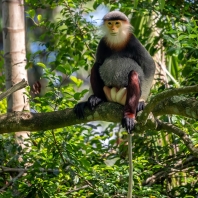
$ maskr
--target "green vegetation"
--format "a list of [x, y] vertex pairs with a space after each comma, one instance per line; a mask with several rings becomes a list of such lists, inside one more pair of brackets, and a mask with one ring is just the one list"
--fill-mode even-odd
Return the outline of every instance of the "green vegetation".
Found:
[[[58, 1], [50, 0], [26, 0], [26, 13], [30, 27], [27, 32], [29, 42], [38, 41], [47, 48], [33, 53], [29, 50], [27, 57], [28, 61], [27, 70], [38, 69], [42, 73], [41, 78], [46, 87], [40, 96], [32, 97], [31, 91], [27, 89], [30, 102], [31, 110], [39, 113], [56, 111], [74, 107], [87, 92], [87, 87], [83, 87], [87, 80], [88, 75], [87, 71], [93, 66], [96, 48], [100, 37], [97, 27], [85, 20], [84, 16], [93, 11], [101, 4], [107, 6], [110, 10], [119, 9], [131, 17], [131, 22], [134, 27], [134, 33], [154, 57], [157, 67], [155, 83], [151, 92], [151, 98], [167, 89], [170, 90], [175, 88], [197, 84], [198, 78], [198, 9], [196, 1], [169, 0], [165, 1], [134, 1], [133, 5], [130, 1], [100, 1], [62, 0]], [[5, 134], [0, 135], [0, 198], [16, 197], [25, 198], [84, 198], [88, 197], [93, 198], [107, 198], [126, 197], [128, 184], [128, 162], [126, 134], [117, 123], [101, 122], [95, 122], [66, 127], [52, 130], [32, 132], [23, 149], [16, 143], [13, 135]], [[190, 92], [175, 99], [181, 102], [181, 106], [185, 109], [178, 113], [162, 114], [158, 117], [161, 122], [172, 124], [171, 126], [161, 124], [162, 130], [158, 129], [148, 128], [142, 133], [134, 132], [133, 139], [134, 186], [133, 193], [133, 198], [196, 198], [198, 194], [198, 170], [197, 149], [198, 145], [197, 94]], [[0, 87], [4, 86], [2, 63], [0, 61]], [[4, 99], [0, 104], [0, 114], [5, 113], [6, 105]], [[188, 109], [183, 105], [185, 101], [193, 105], [194, 111]], [[173, 99], [162, 101], [164, 105], [174, 103]], [[153, 109], [155, 114], [160, 113], [160, 104], [157, 110]], [[192, 141], [194, 153], [189, 149]], [[184, 135], [178, 136], [179, 130], [183, 131]], [[184, 117], [185, 113], [193, 116]], [[176, 126], [180, 130], [174, 129], [172, 125]], [[182, 137], [186, 138], [186, 143]]]

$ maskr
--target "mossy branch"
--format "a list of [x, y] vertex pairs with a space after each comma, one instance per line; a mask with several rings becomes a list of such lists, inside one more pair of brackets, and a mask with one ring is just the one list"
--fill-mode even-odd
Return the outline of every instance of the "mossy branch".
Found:
[[194, 85], [196, 86], [191, 86], [179, 88], [172, 89], [170, 90], [165, 90], [164, 92], [160, 93], [153, 97], [145, 108], [142, 114], [141, 115], [140, 119], [143, 124], [145, 124], [147, 119], [149, 115], [153, 110], [158, 103], [164, 100], [174, 96], [178, 96], [182, 94], [188, 94], [192, 92], [198, 92], [198, 85]]
[[[114, 103], [107, 102], [100, 104], [93, 112], [87, 108], [85, 110], [85, 119], [78, 119], [74, 113], [73, 109], [67, 109], [59, 111], [54, 112], [42, 113], [18, 112], [9, 113], [0, 115], [0, 134], [21, 131], [42, 131], [46, 130], [59, 128], [73, 125], [85, 123], [93, 121], [103, 121], [119, 123], [121, 120], [123, 111], [123, 107], [121, 105]], [[157, 116], [167, 114], [171, 114], [182, 115], [190, 118], [194, 118], [198, 119], [198, 101], [193, 99], [186, 98], [182, 98], [181, 100], [176, 101], [177, 98], [173, 97], [169, 99], [160, 103], [155, 107], [153, 112], [154, 116]], [[150, 120], [145, 126], [141, 121], [141, 115], [137, 118], [138, 122], [134, 132], [143, 131], [153, 126], [149, 126]]]

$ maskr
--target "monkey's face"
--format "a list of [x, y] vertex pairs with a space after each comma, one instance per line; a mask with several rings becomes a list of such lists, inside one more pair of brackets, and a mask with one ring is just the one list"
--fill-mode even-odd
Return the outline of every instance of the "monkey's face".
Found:
[[107, 27], [110, 34], [110, 35], [115, 36], [118, 34], [119, 34], [119, 33], [121, 29], [122, 23], [122, 21], [118, 20], [109, 20], [105, 21], [105, 26]]
[[116, 20], [108, 20], [104, 21], [102, 28], [104, 32], [105, 39], [107, 44], [110, 48], [115, 50], [118, 51], [122, 49], [126, 44], [130, 34], [129, 34], [131, 31], [131, 26], [129, 22], [128, 21]]

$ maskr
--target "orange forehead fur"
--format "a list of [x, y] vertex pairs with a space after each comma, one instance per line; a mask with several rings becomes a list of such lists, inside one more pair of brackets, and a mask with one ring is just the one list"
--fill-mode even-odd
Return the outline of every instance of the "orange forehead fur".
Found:
[[[120, 26], [118, 31], [116, 35], [112, 35], [111, 32], [107, 26], [106, 23], [108, 23], [108, 21], [107, 19], [103, 25], [103, 27], [105, 34], [105, 40], [107, 44], [112, 50], [119, 51], [123, 49], [126, 45], [127, 44], [131, 34], [132, 30], [132, 26], [127, 21], [115, 20], [114, 20], [115, 22], [118, 21], [121, 23], [121, 26]], [[112, 23], [112, 20], [108, 20], [111, 21]]]

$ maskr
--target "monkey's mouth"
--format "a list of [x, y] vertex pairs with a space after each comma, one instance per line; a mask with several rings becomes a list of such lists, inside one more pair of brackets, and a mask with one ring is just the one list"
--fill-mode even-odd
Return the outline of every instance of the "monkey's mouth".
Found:
[[118, 34], [116, 33], [111, 33], [112, 36], [116, 36]]

